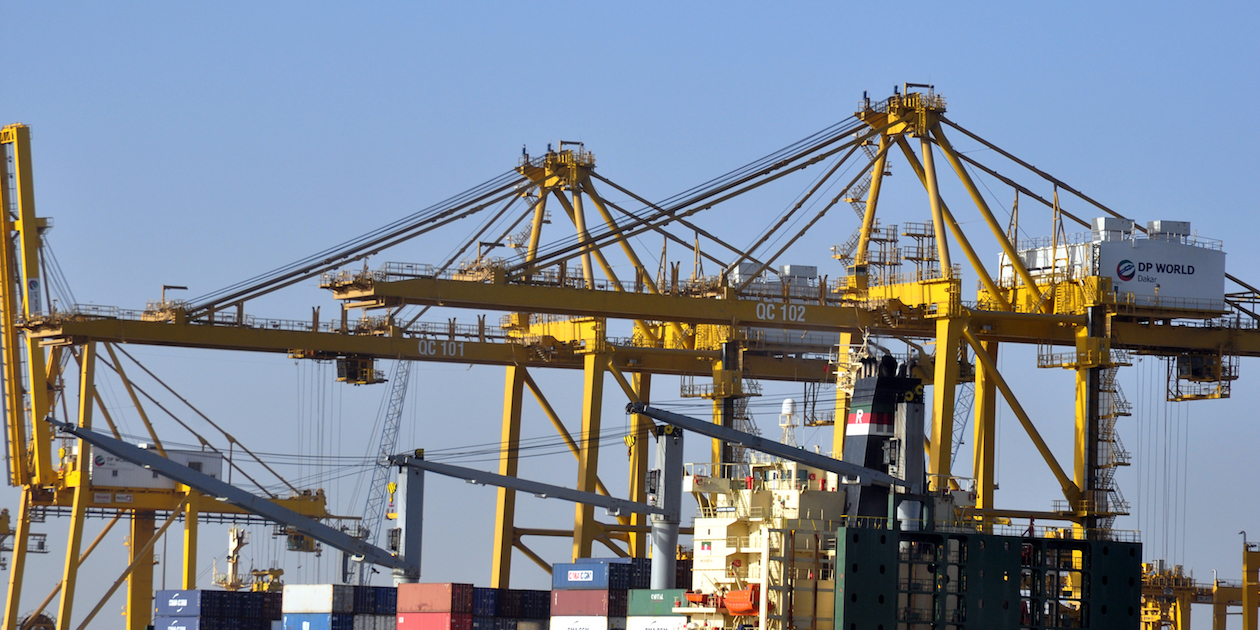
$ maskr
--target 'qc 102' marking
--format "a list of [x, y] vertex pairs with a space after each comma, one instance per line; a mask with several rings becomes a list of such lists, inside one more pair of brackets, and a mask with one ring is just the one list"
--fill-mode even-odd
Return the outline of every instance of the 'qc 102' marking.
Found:
[[420, 340], [418, 346], [419, 355], [426, 356], [453, 357], [460, 357], [464, 356], [464, 342], [450, 341], [424, 340]]
[[757, 318], [764, 321], [804, 322], [806, 307], [802, 305], [790, 304], [779, 304], [763, 302], [757, 304], [756, 313]]

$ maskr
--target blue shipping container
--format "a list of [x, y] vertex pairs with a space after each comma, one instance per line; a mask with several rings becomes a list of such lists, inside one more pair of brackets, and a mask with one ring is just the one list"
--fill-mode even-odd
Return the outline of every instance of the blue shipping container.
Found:
[[555, 564], [553, 570], [553, 590], [593, 590], [630, 589], [632, 581], [632, 565], [621, 563], [584, 563], [582, 564]]
[[354, 615], [350, 614], [308, 613], [285, 613], [283, 617], [283, 630], [353, 630]]
[[[498, 589], [477, 587], [473, 593], [473, 603], [472, 614], [476, 617], [494, 617], [497, 613], [497, 609], [500, 596]], [[474, 626], [477, 624], [474, 619]]]
[[270, 621], [254, 618], [202, 617], [156, 617], [153, 623], [155, 630], [270, 630]]
[[198, 617], [164, 617], [160, 616], [154, 618], [153, 627], [157, 630], [203, 630], [202, 619]]
[[223, 616], [223, 604], [227, 591], [177, 590], [159, 590], [155, 596], [156, 617], [216, 617]]
[[376, 592], [375, 598], [376, 604], [376, 609], [374, 614], [381, 615], [393, 615], [397, 613], [397, 587], [372, 587]]

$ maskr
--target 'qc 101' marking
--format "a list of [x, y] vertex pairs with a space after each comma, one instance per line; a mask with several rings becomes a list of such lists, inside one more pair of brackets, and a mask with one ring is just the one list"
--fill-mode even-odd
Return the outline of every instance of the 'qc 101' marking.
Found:
[[756, 315], [758, 319], [766, 321], [804, 322], [806, 307], [802, 305], [790, 304], [779, 304], [763, 302], [757, 304]]
[[450, 341], [420, 340], [418, 350], [420, 355], [425, 356], [460, 357], [464, 356], [464, 342]]

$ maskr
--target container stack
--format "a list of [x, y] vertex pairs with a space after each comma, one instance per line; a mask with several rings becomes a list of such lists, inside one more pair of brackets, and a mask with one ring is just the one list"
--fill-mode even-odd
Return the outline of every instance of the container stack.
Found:
[[553, 565], [553, 588], [551, 596], [551, 609], [550, 630], [626, 630], [628, 593], [635, 581], [635, 565], [627, 559], [583, 559], [578, 563]]
[[320, 585], [298, 585], [286, 584], [284, 587], [282, 609], [284, 630], [353, 630], [354, 586], [326, 584]]
[[397, 589], [393, 587], [354, 586], [354, 594], [353, 613], [354, 617], [353, 630], [396, 630], [396, 615]]
[[396, 625], [397, 630], [473, 630], [473, 618], [474, 588], [471, 584], [445, 583], [424, 584], [400, 584], [397, 590]]
[[516, 630], [548, 630], [551, 613], [551, 592], [536, 590], [513, 590], [507, 592], [519, 595], [519, 609], [506, 608], [500, 607], [500, 617], [513, 617], [517, 619]]
[[154, 628], [162, 630], [272, 630], [273, 622], [280, 619], [275, 594], [240, 591], [184, 590], [160, 590], [155, 595], [155, 607]]
[[635, 589], [629, 591], [627, 609], [627, 630], [683, 630], [687, 622], [687, 617], [673, 612], [674, 608], [686, 606], [685, 599], [686, 589], [667, 589], [661, 590]]

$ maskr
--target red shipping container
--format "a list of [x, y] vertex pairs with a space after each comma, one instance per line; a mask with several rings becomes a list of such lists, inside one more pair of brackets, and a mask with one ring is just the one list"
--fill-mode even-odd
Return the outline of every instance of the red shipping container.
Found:
[[472, 613], [398, 613], [396, 622], [398, 630], [472, 630]]
[[628, 591], [617, 589], [613, 590], [552, 590], [551, 615], [556, 616], [579, 616], [624, 617], [627, 611]]
[[397, 613], [472, 613], [474, 587], [470, 584], [448, 583], [405, 583], [398, 586]]

